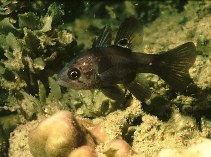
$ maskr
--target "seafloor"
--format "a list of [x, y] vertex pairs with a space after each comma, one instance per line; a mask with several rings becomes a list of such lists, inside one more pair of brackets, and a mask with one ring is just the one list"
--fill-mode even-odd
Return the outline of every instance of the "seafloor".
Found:
[[[181, 1], [170, 2], [164, 3], [158, 2], [146, 5], [150, 11], [144, 14], [156, 14], [153, 11], [159, 8], [159, 15], [151, 19], [150, 16], [142, 16], [149, 19], [143, 21], [146, 23], [144, 27], [144, 37], [141, 45], [138, 40], [134, 49], [137, 52], [142, 51], [146, 53], [156, 53], [168, 50], [186, 42], [192, 41], [196, 45], [197, 57], [193, 66], [189, 71], [193, 82], [188, 86], [186, 91], [182, 93], [176, 93], [165, 84], [158, 76], [151, 74], [144, 75], [153, 93], [153, 105], [146, 106], [142, 106], [141, 102], [132, 97], [128, 94], [130, 98], [124, 104], [117, 104], [104, 96], [101, 92], [92, 90], [90, 91], [75, 91], [71, 89], [67, 90], [59, 87], [55, 84], [54, 77], [55, 73], [52, 64], [47, 62], [45, 57], [44, 63], [38, 58], [37, 64], [38, 68], [32, 64], [31, 67], [35, 71], [31, 77], [38, 79], [38, 85], [34, 88], [39, 88], [38, 93], [25, 90], [25, 86], [19, 86], [13, 91], [22, 90], [21, 95], [17, 101], [13, 100], [14, 108], [8, 102], [1, 106], [2, 114], [6, 109], [8, 114], [0, 115], [1, 133], [0, 145], [2, 157], [6, 156], [7, 148], [9, 157], [32, 157], [32, 153], [36, 157], [56, 157], [65, 156], [74, 157], [80, 156], [80, 153], [71, 153], [75, 148], [79, 149], [82, 145], [87, 145], [94, 149], [87, 157], [122, 157], [126, 156], [139, 157], [211, 157], [211, 65], [211, 1], [188, 1], [184, 4], [182, 9], [176, 5]], [[70, 52], [91, 46], [91, 42], [97, 29], [102, 28], [104, 24], [111, 24], [115, 31], [124, 16], [136, 16], [141, 17], [134, 8], [142, 3], [125, 1], [127, 2], [121, 2], [125, 10], [118, 19], [118, 3], [109, 4], [105, 4], [106, 11], [109, 16], [100, 18], [100, 16], [90, 17], [89, 14], [81, 13], [79, 18], [73, 18], [70, 23], [62, 27], [63, 31], [57, 36], [47, 34], [53, 27], [49, 31], [46, 25], [44, 32], [39, 32], [39, 37], [35, 38], [37, 32], [29, 31], [25, 28], [24, 33], [25, 35], [24, 40], [28, 36], [41, 42], [38, 53], [48, 53], [48, 47], [51, 50], [59, 44], [53, 44], [58, 42], [59, 35], [64, 36], [60, 47], [64, 46], [65, 48], [55, 49], [55, 52], [60, 50], [65, 52], [66, 47]], [[73, 124], [80, 129], [75, 132], [91, 133], [95, 141], [91, 145], [89, 140], [82, 144], [73, 144], [79, 141], [78, 136], [74, 136], [65, 144], [65, 138], [60, 144], [54, 145], [53, 151], [46, 146], [50, 135], [53, 140], [60, 139], [56, 136], [60, 131], [65, 130], [62, 125], [58, 127], [58, 123], [64, 119], [56, 120], [49, 126], [38, 132], [35, 128], [45, 119], [60, 110], [67, 110], [73, 113], [75, 118], [69, 119], [81, 124]], [[48, 90], [48, 85], [45, 80], [35, 74], [44, 75], [41, 71], [46, 67], [49, 72], [47, 78], [49, 82], [50, 90]], [[72, 42], [73, 38], [77, 41], [78, 48], [67, 48], [67, 45]], [[119, 139], [125, 142], [127, 146], [117, 143], [113, 145], [110, 142]], [[3, 63], [8, 69], [11, 64], [1, 61], [0, 68], [0, 72], [3, 73], [1, 69]], [[8, 90], [5, 84], [1, 88], [9, 94], [16, 93]], [[31, 44], [24, 53], [34, 49]], [[10, 134], [9, 141], [9, 147], [7, 144], [7, 134]], [[72, 144], [69, 150], [62, 148]], [[17, 36], [14, 30], [13, 34], [20, 40], [21, 35]], [[29, 139], [29, 133], [34, 129], [33, 138], [31, 134]], [[44, 35], [49, 41], [43, 42]], [[93, 131], [93, 127], [99, 129], [98, 131]], [[24, 22], [22, 27], [28, 27]], [[15, 97], [8, 96], [7, 98], [14, 99]], [[88, 132], [80, 131], [85, 128]], [[37, 58], [33, 56], [27, 60]], [[93, 10], [95, 11], [97, 7], [97, 3]], [[31, 30], [39, 29], [30, 27]], [[55, 40], [50, 40], [50, 37], [55, 38]], [[39, 145], [40, 141], [40, 148], [34, 145]], [[1, 80], [1, 84], [6, 81]], [[13, 68], [15, 72], [18, 69]], [[66, 28], [67, 32], [63, 33]], [[81, 135], [82, 138], [87, 136]], [[30, 141], [35, 139], [36, 142]], [[1, 99], [5, 98], [1, 95]], [[88, 121], [86, 125], [84, 121]], [[45, 131], [45, 135], [41, 134]], [[62, 139], [69, 135], [65, 135]], [[40, 33], [44, 34], [42, 37]], [[29, 65], [30, 61], [26, 64]]]

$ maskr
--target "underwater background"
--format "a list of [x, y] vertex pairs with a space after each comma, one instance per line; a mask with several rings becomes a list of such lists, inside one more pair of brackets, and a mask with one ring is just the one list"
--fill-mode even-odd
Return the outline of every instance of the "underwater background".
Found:
[[[153, 1], [82, 1], [72, 0], [68, 1], [62, 0], [0, 0], [0, 157], [33, 157], [75, 157], [79, 156], [96, 157], [122, 157], [126, 156], [141, 157], [184, 157], [210, 157], [211, 137], [211, 6], [211, 1], [203, 0], [199, 1], [183, 0]], [[90, 48], [94, 39], [105, 25], [111, 25], [114, 35], [124, 18], [132, 16], [142, 20], [144, 24], [144, 33], [143, 42], [136, 41], [135, 51], [153, 54], [171, 49], [183, 43], [191, 41], [196, 45], [197, 57], [193, 66], [189, 71], [193, 81], [183, 93], [176, 93], [161, 79], [157, 75], [149, 74], [140, 75], [138, 79], [145, 78], [155, 96], [152, 105], [143, 105], [126, 91], [127, 98], [121, 105], [108, 98], [98, 90], [76, 90], [60, 87], [56, 82], [57, 75], [66, 64], [85, 49]], [[65, 129], [69, 130], [62, 134]]]

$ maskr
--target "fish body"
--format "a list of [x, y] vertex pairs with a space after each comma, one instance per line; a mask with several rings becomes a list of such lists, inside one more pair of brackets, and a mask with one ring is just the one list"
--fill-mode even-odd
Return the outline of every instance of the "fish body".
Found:
[[188, 71], [195, 61], [195, 46], [192, 42], [188, 42], [166, 52], [163, 52], [159, 54], [153, 54], [137, 53], [132, 51], [132, 42], [139, 32], [142, 32], [143, 26], [134, 18], [128, 18], [120, 25], [114, 44], [111, 43], [111, 29], [108, 25], [104, 28], [101, 34], [94, 42], [92, 47], [74, 59], [62, 70], [58, 76], [58, 83], [63, 86], [76, 89], [100, 89], [106, 95], [112, 99], [119, 100], [124, 98], [124, 94], [116, 84], [123, 84], [138, 100], [145, 101], [150, 97], [151, 93], [147, 87], [143, 82], [137, 82], [135, 79], [138, 73], [151, 73], [156, 74], [166, 81], [171, 87], [177, 91], [183, 91], [191, 80]]
[[[60, 77], [64, 80], [58, 80], [58, 82], [61, 81], [61, 84], [66, 84], [67, 87], [82, 89], [88, 89], [93, 88], [104, 87], [117, 84], [126, 83], [133, 80], [136, 74], [140, 72], [144, 72], [144, 71], [148, 72], [149, 66], [151, 59], [150, 55], [145, 54], [141, 53], [138, 54], [132, 53], [130, 49], [120, 47], [116, 46], [108, 46], [110, 47], [94, 48], [87, 51], [75, 59], [61, 72]], [[69, 69], [78, 69], [81, 75], [78, 79], [70, 81], [68, 75]], [[143, 60], [138, 59], [136, 58], [140, 58]]]

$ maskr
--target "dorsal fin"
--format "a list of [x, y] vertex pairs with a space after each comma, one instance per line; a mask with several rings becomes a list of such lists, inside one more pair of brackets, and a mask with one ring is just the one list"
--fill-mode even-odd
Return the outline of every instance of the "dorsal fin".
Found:
[[111, 45], [112, 38], [111, 27], [109, 26], [105, 26], [102, 31], [100, 35], [97, 39], [95, 39], [92, 45], [92, 47], [105, 47]]
[[138, 36], [139, 38], [140, 36], [140, 43], [142, 42], [143, 36], [143, 24], [139, 22], [136, 18], [130, 17], [128, 18], [126, 18], [120, 26], [117, 33], [116, 38], [114, 42], [114, 45], [120, 46], [126, 48], [131, 48], [132, 46], [133, 39]]

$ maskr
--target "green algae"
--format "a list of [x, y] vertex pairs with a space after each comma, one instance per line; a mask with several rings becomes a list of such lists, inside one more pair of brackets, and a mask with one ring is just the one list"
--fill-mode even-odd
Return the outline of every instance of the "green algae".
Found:
[[[2, 7], [5, 8], [1, 10], [6, 13], [1, 15], [0, 28], [1, 38], [0, 36], [1, 50], [1, 59], [0, 63], [1, 79], [0, 78], [1, 89], [7, 90], [5, 92], [9, 94], [8, 98], [9, 97], [13, 97], [19, 101], [23, 100], [21, 94], [23, 94], [23, 98], [28, 97], [26, 95], [34, 95], [38, 94], [39, 90], [44, 90], [44, 88], [39, 88], [38, 81], [46, 82], [42, 85], [46, 88], [51, 80], [48, 80], [49, 77], [57, 74], [60, 68], [56, 69], [53, 65], [58, 62], [62, 62], [62, 60], [57, 58], [70, 58], [70, 54], [63, 54], [62, 56], [59, 54], [64, 52], [67, 48], [70, 49], [70, 45], [73, 40], [71, 33], [63, 29], [59, 28], [62, 24], [62, 19], [64, 12], [61, 6], [55, 3], [49, 4], [48, 10], [42, 16], [32, 11], [37, 11], [33, 8], [33, 4], [31, 4], [31, 8], [27, 8], [23, 3], [18, 1], [15, 3], [12, 1], [2, 1]], [[11, 6], [16, 6], [18, 10], [12, 9], [9, 13], [8, 10]], [[8, 99], [6, 106], [10, 106], [10, 99]], [[19, 7], [26, 9], [24, 13], [22, 11]], [[13, 12], [17, 12], [17, 16], [14, 16]], [[44, 91], [40, 92], [44, 94]], [[13, 107], [17, 109], [19, 107]], [[34, 6], [36, 3], [34, 1]], [[28, 102], [33, 99], [28, 100]], [[49, 92], [53, 93], [54, 91]], [[61, 63], [61, 67], [63, 66]]]
[[2, 156], [3, 157], [7, 156], [8, 152], [8, 149], [9, 143], [6, 136], [4, 131], [2, 127], [0, 125], [0, 153]]
[[[1, 94], [0, 112], [5, 116], [4, 113], [17, 115], [28, 120], [34, 119], [40, 114], [44, 113], [43, 107], [45, 99], [43, 95], [47, 92], [49, 101], [53, 101], [53, 97], [58, 98], [59, 92], [60, 88], [51, 77], [59, 72], [63, 65], [55, 67], [58, 62], [62, 62], [62, 58], [70, 58], [71, 54], [61, 54], [67, 49], [71, 49], [70, 45], [73, 40], [71, 32], [69, 32], [59, 27], [63, 24], [62, 19], [64, 12], [61, 5], [54, 3], [44, 5], [49, 9], [44, 12], [41, 9], [40, 13], [35, 7], [38, 2], [34, 2], [30, 4], [26, 1], [24, 4], [22, 1], [11, 1], [0, 1], [1, 5], [0, 10], [0, 66], [0, 90], [5, 94]], [[2, 129], [8, 134], [13, 130], [20, 121], [11, 124], [13, 129], [9, 129], [6, 127]], [[49, 85], [54, 90], [45, 90]], [[38, 94], [42, 94], [42, 97], [38, 98]], [[42, 87], [40, 82], [43, 82]]]

